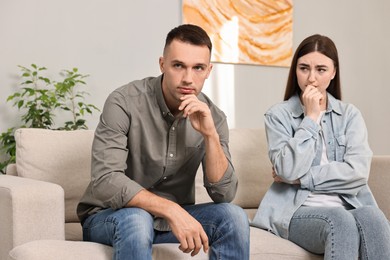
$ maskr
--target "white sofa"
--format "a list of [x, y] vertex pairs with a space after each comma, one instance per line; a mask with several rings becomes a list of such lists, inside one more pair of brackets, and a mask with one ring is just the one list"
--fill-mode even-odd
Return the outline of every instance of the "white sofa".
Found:
[[[68, 132], [38, 129], [18, 129], [16, 133], [17, 149], [17, 164], [7, 167], [7, 175], [0, 176], [0, 259], [20, 260], [85, 259], [95, 260], [112, 258], [112, 248], [101, 244], [82, 241], [81, 226], [76, 215], [76, 206], [90, 178], [90, 161], [93, 130], [81, 130]], [[250, 219], [254, 216], [261, 199], [272, 181], [271, 168], [267, 154], [265, 135], [263, 129], [231, 129], [230, 134], [230, 148], [234, 165], [239, 179], [239, 187], [234, 203], [244, 208]], [[294, 244], [257, 228], [251, 227], [250, 259], [285, 260], [296, 260], [323, 259], [322, 256], [314, 255]], [[390, 156], [375, 156], [372, 164], [370, 184], [380, 206], [387, 216], [390, 217], [390, 207], [387, 202], [390, 195], [389, 183]], [[178, 249], [178, 244], [162, 244], [153, 246], [153, 259], [209, 259], [203, 252], [193, 258]], [[196, 196], [197, 203], [210, 201], [201, 181], [201, 174], [197, 173]]]

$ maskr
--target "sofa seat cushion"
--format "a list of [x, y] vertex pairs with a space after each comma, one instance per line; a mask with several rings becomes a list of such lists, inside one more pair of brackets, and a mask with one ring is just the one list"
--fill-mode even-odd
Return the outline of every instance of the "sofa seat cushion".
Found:
[[[91, 260], [111, 260], [112, 258], [113, 251], [112, 247], [96, 243], [88, 242], [83, 242], [55, 240], [37, 240], [15, 247], [9, 254], [9, 260], [72, 260], [76, 259]], [[208, 260], [208, 255], [202, 251], [196, 256], [192, 258], [190, 254], [182, 253], [178, 248], [178, 244], [160, 244], [156, 245], [153, 245], [152, 259], [175, 259], [188, 260], [192, 259], [197, 260]]]
[[[107, 260], [112, 258], [112, 247], [96, 243], [77, 241], [47, 240], [37, 240], [15, 247], [10, 253], [10, 260], [50, 260], [55, 259], [61, 260], [86, 259], [97, 260], [101, 259]], [[250, 237], [251, 241], [250, 248], [250, 259], [284, 260], [319, 260], [324, 257], [311, 254], [300, 247], [289, 241], [276, 236], [266, 231], [252, 227], [250, 229]], [[207, 260], [208, 256], [202, 251], [194, 258], [187, 254], [182, 253], [178, 248], [179, 244], [158, 244], [153, 246], [153, 259], [188, 259]]]
[[76, 259], [91, 260], [112, 260], [112, 247], [90, 242], [80, 242], [57, 240], [37, 240], [15, 247], [9, 254], [9, 260], [54, 260], [52, 259], [61, 260], [72, 260]]
[[252, 227], [250, 229], [250, 241], [251, 239], [250, 248], [250, 259], [284, 260], [322, 260], [324, 256], [320, 255], [316, 255], [312, 254], [295, 244], [288, 240], [279, 237], [271, 233], [261, 229]]

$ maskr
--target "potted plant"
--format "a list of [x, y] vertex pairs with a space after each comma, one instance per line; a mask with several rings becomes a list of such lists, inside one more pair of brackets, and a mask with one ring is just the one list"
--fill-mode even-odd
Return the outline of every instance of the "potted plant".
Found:
[[[87, 129], [86, 121], [83, 117], [87, 114], [92, 114], [94, 110], [100, 111], [96, 106], [85, 102], [85, 96], [89, 93], [78, 89], [86, 85], [85, 79], [89, 75], [84, 75], [78, 72], [77, 67], [70, 70], [65, 70], [60, 73], [63, 79], [60, 81], [54, 81], [42, 74], [48, 69], [32, 64], [30, 68], [22, 66], [18, 66], [21, 70], [21, 74], [22, 81], [20, 89], [7, 98], [7, 102], [13, 101], [13, 106], [18, 108], [22, 113], [20, 126], [11, 127], [0, 135], [1, 151], [5, 154], [7, 159], [0, 163], [0, 170], [4, 175], [6, 166], [11, 163], [15, 163], [16, 157], [16, 147], [14, 135], [15, 130], [22, 127], [29, 128], [40, 128], [58, 130], [68, 130]], [[56, 114], [61, 110], [70, 115], [70, 119], [65, 121], [62, 126], [56, 126], [55, 121]]]

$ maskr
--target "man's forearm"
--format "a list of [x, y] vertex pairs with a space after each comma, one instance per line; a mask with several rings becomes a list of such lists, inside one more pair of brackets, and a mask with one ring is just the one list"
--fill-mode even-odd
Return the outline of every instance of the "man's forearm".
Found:
[[206, 153], [206, 172], [207, 180], [211, 183], [215, 183], [219, 181], [223, 176], [228, 166], [228, 161], [222, 148], [220, 142], [219, 136], [216, 131], [215, 134], [209, 137], [205, 137]]
[[164, 218], [165, 219], [172, 219], [176, 208], [181, 206], [169, 200], [156, 195], [144, 189], [139, 192], [127, 203], [126, 207], [136, 207], [141, 208], [155, 216]]

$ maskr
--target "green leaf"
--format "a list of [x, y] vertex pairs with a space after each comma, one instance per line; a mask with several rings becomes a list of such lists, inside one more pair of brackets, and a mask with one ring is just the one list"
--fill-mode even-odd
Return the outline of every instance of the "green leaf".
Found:
[[45, 77], [39, 77], [39, 79], [44, 81], [45, 83], [50, 84], [51, 82], [49, 81], [51, 80]]
[[20, 100], [18, 103], [18, 109], [19, 109], [23, 106], [24, 102], [24, 100]]

